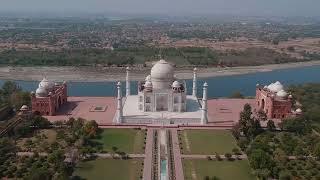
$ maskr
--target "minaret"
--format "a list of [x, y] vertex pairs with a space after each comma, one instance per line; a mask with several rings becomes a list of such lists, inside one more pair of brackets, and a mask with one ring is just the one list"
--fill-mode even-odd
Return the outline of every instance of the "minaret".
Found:
[[127, 96], [131, 95], [130, 88], [130, 78], [129, 77], [130, 69], [128, 66], [126, 69], [126, 96]]
[[122, 123], [123, 114], [122, 103], [121, 87], [121, 83], [119, 81], [117, 84], [117, 105], [116, 116], [115, 121], [117, 122], [114, 122], [118, 124]]
[[193, 71], [193, 85], [192, 92], [192, 96], [195, 97], [197, 96], [197, 68], [194, 68]]
[[202, 102], [201, 115], [202, 113], [201, 120], [201, 124], [203, 125], [207, 124], [208, 120], [207, 107], [207, 89], [208, 85], [206, 81], [203, 86], [203, 95]]

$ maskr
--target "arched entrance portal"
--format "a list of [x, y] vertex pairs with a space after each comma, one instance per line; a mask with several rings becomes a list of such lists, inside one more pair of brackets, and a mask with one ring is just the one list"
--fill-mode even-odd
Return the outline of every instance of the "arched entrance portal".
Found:
[[266, 100], [262, 99], [261, 104], [261, 109], [264, 110], [265, 106], [265, 101]]

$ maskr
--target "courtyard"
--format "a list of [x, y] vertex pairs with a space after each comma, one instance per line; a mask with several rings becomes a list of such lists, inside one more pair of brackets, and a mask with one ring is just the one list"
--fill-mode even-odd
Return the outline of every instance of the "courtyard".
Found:
[[136, 154], [144, 154], [144, 143], [146, 135], [146, 131], [145, 130], [137, 129], [127, 129], [111, 128], [109, 129], [103, 129], [102, 133], [99, 136], [96, 140], [98, 142], [102, 144], [103, 148], [104, 151], [111, 152], [116, 148], [117, 151], [122, 152]]
[[179, 136], [180, 146], [182, 154], [197, 154], [208, 155], [217, 153], [219, 154], [232, 153], [233, 148], [238, 148], [236, 144], [236, 142], [232, 135], [230, 131], [226, 130], [181, 130], [183, 131], [179, 131]]
[[216, 177], [219, 179], [224, 180], [235, 180], [233, 179], [242, 180], [254, 180], [255, 176], [251, 174], [251, 169], [247, 160], [224, 161], [206, 160], [183, 160], [183, 167], [185, 178], [185, 180], [193, 180], [197, 179], [201, 180], [206, 178], [207, 175], [211, 180], [211, 178]]
[[95, 160], [80, 162], [75, 169], [74, 176], [78, 176], [82, 179], [91, 180], [132, 180], [141, 179], [143, 166], [143, 160], [137, 159], [122, 160], [116, 159], [97, 159]]

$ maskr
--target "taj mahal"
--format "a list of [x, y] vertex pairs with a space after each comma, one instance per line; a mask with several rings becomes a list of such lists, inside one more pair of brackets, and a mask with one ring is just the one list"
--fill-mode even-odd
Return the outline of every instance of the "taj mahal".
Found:
[[[100, 126], [138, 125], [185, 126], [202, 126], [231, 127], [238, 122], [240, 113], [246, 103], [251, 105], [254, 114], [260, 111], [264, 111], [268, 119], [272, 119], [276, 122], [280, 122], [284, 118], [300, 115], [302, 112], [300, 108], [294, 109], [292, 95], [284, 90], [284, 86], [278, 81], [267, 86], [255, 85], [256, 93], [255, 98], [236, 99], [226, 98], [208, 99], [208, 83], [198, 84], [197, 68], [193, 68], [192, 85], [192, 92], [187, 92], [187, 86], [186, 81], [178, 78], [175, 74], [175, 66], [166, 60], [162, 59], [153, 64], [150, 72], [134, 87], [131, 83], [130, 67], [126, 67], [125, 84], [116, 83], [116, 97], [76, 97], [68, 96], [67, 82], [59, 83], [55, 83], [45, 78], [40, 82], [38, 87], [35, 92], [31, 92], [31, 112], [43, 115], [51, 121], [67, 120], [71, 117], [96, 120]], [[131, 88], [137, 88], [137, 93], [131, 93]], [[125, 94], [122, 94], [122, 89], [125, 89]], [[200, 97], [196, 96], [199, 94], [203, 95]]]
[[120, 83], [117, 84], [118, 88], [118, 106], [114, 122], [119, 123], [128, 123], [143, 124], [147, 123], [166, 124], [206, 124], [208, 118], [207, 115], [207, 82], [203, 86], [203, 96], [202, 100], [198, 100], [197, 96], [197, 79], [196, 68], [194, 69], [193, 82], [193, 90], [192, 95], [187, 95], [186, 81], [178, 80], [174, 73], [174, 66], [165, 60], [161, 59], [152, 66], [150, 75], [146, 76], [145, 80], [138, 83], [138, 95], [132, 95], [130, 91], [130, 69], [126, 68], [126, 94], [123, 100], [121, 97]]

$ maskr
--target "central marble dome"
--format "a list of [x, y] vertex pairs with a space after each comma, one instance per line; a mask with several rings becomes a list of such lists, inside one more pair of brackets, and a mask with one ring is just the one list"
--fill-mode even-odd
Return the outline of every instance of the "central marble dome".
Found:
[[174, 77], [174, 68], [171, 64], [166, 61], [162, 59], [161, 59], [152, 67], [151, 72], [151, 79], [153, 86], [154, 89], [167, 89], [171, 88], [171, 85], [173, 81]]

